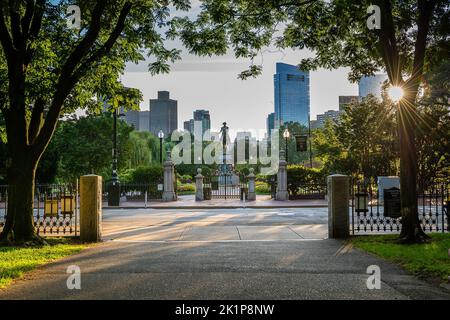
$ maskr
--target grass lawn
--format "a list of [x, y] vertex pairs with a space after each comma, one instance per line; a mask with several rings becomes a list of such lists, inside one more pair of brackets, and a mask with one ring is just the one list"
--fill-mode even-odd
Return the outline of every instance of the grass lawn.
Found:
[[429, 234], [432, 238], [432, 243], [407, 245], [394, 243], [399, 236], [397, 235], [358, 236], [352, 239], [352, 243], [358, 248], [362, 249], [400, 265], [408, 271], [420, 277], [427, 278], [440, 278], [447, 282], [450, 275], [450, 259], [449, 255], [450, 243], [450, 234], [439, 233]]
[[49, 245], [37, 247], [22, 247], [0, 246], [0, 289], [4, 288], [8, 285], [15, 279], [22, 277], [24, 273], [37, 267], [78, 252], [87, 247], [89, 245], [81, 244], [75, 240], [67, 238], [62, 238], [48, 239], [47, 237], [46, 241]]

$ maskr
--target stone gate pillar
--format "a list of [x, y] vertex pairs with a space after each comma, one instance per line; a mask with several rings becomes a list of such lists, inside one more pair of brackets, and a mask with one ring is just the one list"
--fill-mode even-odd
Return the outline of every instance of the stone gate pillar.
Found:
[[102, 203], [102, 177], [95, 175], [88, 175], [80, 177], [80, 239], [84, 242], [94, 242], [101, 241]]
[[255, 178], [254, 169], [252, 168], [249, 169], [250, 172], [248, 176], [247, 175], [248, 181], [248, 199], [249, 201], [253, 201], [256, 200], [255, 182]]
[[349, 236], [349, 202], [350, 178], [349, 176], [336, 174], [327, 177], [328, 203], [328, 220], [329, 238], [345, 238]]
[[289, 200], [289, 197], [287, 189], [287, 163], [285, 159], [285, 155], [284, 150], [280, 150], [280, 156], [278, 172], [277, 177], [277, 186], [276, 195], [275, 199], [281, 201], [285, 201]]
[[174, 190], [175, 176], [174, 168], [174, 164], [171, 158], [171, 152], [167, 151], [166, 161], [164, 163], [164, 189], [162, 197], [162, 200], [166, 202], [171, 201], [176, 201], [177, 199], [176, 194]]
[[197, 170], [197, 175], [195, 176], [196, 182], [196, 191], [195, 200], [198, 201], [204, 201], [203, 180], [202, 170], [203, 169], [199, 168]]

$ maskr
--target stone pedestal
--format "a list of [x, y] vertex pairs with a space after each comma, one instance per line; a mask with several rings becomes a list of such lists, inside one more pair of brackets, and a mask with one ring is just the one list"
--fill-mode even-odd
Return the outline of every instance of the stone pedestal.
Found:
[[350, 201], [349, 193], [350, 177], [343, 175], [332, 175], [327, 177], [328, 201], [328, 218], [329, 238], [345, 238], [349, 236], [349, 199]]
[[83, 242], [94, 242], [101, 241], [102, 198], [102, 176], [88, 175], [80, 177], [80, 237]]
[[285, 201], [289, 200], [289, 195], [287, 189], [287, 163], [285, 159], [284, 151], [282, 149], [280, 152], [280, 159], [277, 177], [277, 186], [276, 195], [275, 199], [281, 201]]
[[175, 175], [174, 168], [174, 164], [171, 158], [171, 152], [167, 151], [166, 161], [164, 163], [164, 189], [162, 197], [162, 200], [166, 202], [172, 201], [176, 201], [177, 199], [176, 193], [175, 193], [174, 189]]
[[197, 175], [195, 176], [196, 182], [196, 188], [195, 201], [203, 201], [204, 199], [203, 180], [204, 176], [200, 173], [202, 172], [201, 168], [198, 168], [197, 171]]
[[254, 169], [252, 168], [249, 169], [250, 172], [248, 176], [247, 175], [248, 181], [248, 201], [252, 201], [256, 200], [255, 180], [255, 178]]

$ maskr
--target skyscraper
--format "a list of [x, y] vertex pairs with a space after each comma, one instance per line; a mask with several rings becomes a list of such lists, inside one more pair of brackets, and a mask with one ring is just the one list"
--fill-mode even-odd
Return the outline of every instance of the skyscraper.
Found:
[[163, 131], [166, 137], [170, 136], [174, 130], [177, 130], [177, 124], [178, 120], [177, 113], [177, 100], [170, 99], [170, 93], [167, 91], [158, 91], [158, 99], [150, 99], [150, 109], [149, 124], [150, 130], [153, 134], [157, 135], [160, 129]]
[[267, 137], [271, 137], [272, 130], [276, 129], [275, 128], [275, 113], [269, 113], [267, 117], [266, 123]]
[[202, 123], [202, 133], [203, 135], [206, 131], [211, 129], [211, 123], [210, 114], [208, 110], [198, 109], [200, 110], [195, 110], [193, 113], [193, 120], [196, 121], [201, 121]]
[[297, 122], [307, 127], [308, 127], [310, 108], [310, 87], [309, 72], [303, 72], [296, 66], [283, 63], [276, 63], [276, 73], [274, 76], [274, 88], [275, 110], [276, 121], [280, 123], [293, 122]]
[[199, 128], [200, 130], [200, 124], [201, 126], [201, 132], [195, 132], [197, 138], [201, 135], [205, 140], [209, 140], [210, 138], [210, 134], [206, 136], [205, 137], [205, 132], [206, 132], [211, 129], [211, 123], [210, 114], [208, 110], [200, 109], [193, 111], [193, 119], [188, 120], [184, 122], [184, 130], [186, 130], [192, 133], [194, 133], [195, 128]]
[[358, 96], [339, 96], [339, 110], [341, 113], [344, 109], [345, 105], [351, 104], [353, 102], [357, 102], [358, 100]]
[[377, 74], [373, 76], [363, 76], [359, 81], [359, 99], [361, 99], [365, 97], [370, 94], [371, 94], [378, 98], [378, 99], [382, 99], [381, 92], [381, 87], [385, 80], [389, 79], [388, 78], [386, 74]]

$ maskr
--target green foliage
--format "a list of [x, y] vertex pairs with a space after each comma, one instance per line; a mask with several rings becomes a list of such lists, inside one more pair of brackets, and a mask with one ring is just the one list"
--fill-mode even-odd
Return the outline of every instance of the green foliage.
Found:
[[185, 184], [183, 183], [188, 183], [188, 184], [193, 182], [194, 180], [192, 176], [188, 175], [180, 175], [177, 171], [177, 178], [178, 182], [182, 183]]
[[179, 183], [177, 186], [177, 194], [186, 195], [190, 194], [194, 194], [196, 190], [195, 185], [196, 184], [190, 183]]
[[[413, 74], [416, 78], [421, 76], [412, 72], [414, 59], [421, 55], [416, 42], [418, 24], [419, 10], [426, 19], [427, 30], [420, 25], [419, 33], [427, 32], [426, 54], [424, 54], [426, 67], [434, 65], [449, 55], [448, 44], [445, 40], [448, 35], [448, 1], [440, 0], [418, 6], [417, 1], [355, 1], [349, 0], [317, 1], [232, 0], [205, 0], [197, 20], [187, 19], [178, 19], [177, 24], [184, 26], [181, 37], [190, 50], [200, 55], [217, 54], [225, 54], [227, 47], [233, 48], [236, 57], [246, 57], [252, 60], [266, 47], [276, 46], [281, 49], [288, 47], [296, 49], [308, 48], [315, 56], [301, 59], [300, 68], [310, 70], [318, 68], [335, 69], [339, 67], [351, 67], [350, 79], [356, 81], [363, 75], [372, 74], [381, 68], [392, 73], [391, 81], [404, 73]], [[365, 25], [368, 17], [367, 8], [372, 4], [380, 5], [381, 9], [381, 30], [371, 30]], [[248, 70], [241, 73], [240, 78], [246, 78], [260, 74], [262, 66], [257, 66], [252, 63]]]
[[130, 153], [127, 164], [127, 168], [134, 168], [138, 166], [144, 166], [149, 165], [153, 163], [159, 162], [159, 140], [156, 136], [149, 132], [143, 131], [133, 131], [130, 135], [130, 140], [131, 148]]
[[296, 144], [295, 135], [309, 135], [309, 128], [296, 122], [291, 122], [287, 123], [284, 123], [280, 128], [278, 132], [279, 134], [280, 148], [286, 149], [286, 141], [283, 135], [284, 130], [287, 128], [290, 134], [290, 136], [287, 141], [288, 145], [288, 150], [287, 159], [288, 163], [293, 164], [304, 164], [305, 162], [309, 162], [310, 157], [309, 148], [309, 139], [307, 146], [307, 151], [302, 152], [297, 150]]
[[148, 166], [140, 166], [134, 169], [126, 171], [129, 177], [127, 182], [140, 184], [144, 184], [161, 181], [163, 174], [163, 170], [162, 166], [155, 164]]
[[326, 170], [331, 173], [340, 173], [353, 175], [362, 174], [367, 178], [379, 175], [396, 175], [397, 169], [398, 147], [396, 143], [397, 127], [395, 120], [395, 111], [390, 104], [381, 102], [371, 95], [361, 101], [347, 105], [338, 122], [327, 122], [323, 130], [316, 130], [314, 134], [314, 144], [317, 157], [323, 162]]
[[269, 184], [263, 181], [256, 181], [255, 184], [255, 190], [257, 194], [271, 194], [271, 188]]
[[450, 93], [450, 83], [448, 75], [450, 72], [450, 60], [444, 62], [426, 76], [428, 85], [424, 95], [419, 102], [418, 111], [418, 122], [416, 127], [419, 170], [419, 186], [426, 188], [433, 183], [435, 179], [441, 176], [450, 176]]
[[423, 244], [415, 244], [406, 246], [398, 243], [396, 243], [397, 235], [388, 235], [366, 236], [357, 237], [352, 239], [352, 243], [357, 247], [391, 261], [399, 264], [404, 267], [407, 271], [422, 277], [438, 277], [447, 282], [450, 275], [450, 260], [448, 256], [448, 251], [450, 247], [450, 237], [446, 234], [436, 234], [431, 234], [431, 243]]
[[306, 167], [302, 165], [288, 165], [287, 170], [288, 184], [324, 184], [327, 174], [323, 169], [313, 168]]
[[[111, 158], [113, 127], [113, 116], [109, 113], [103, 113], [100, 115], [91, 115], [61, 122], [52, 144], [59, 152], [60, 164], [58, 174], [59, 179], [65, 181], [71, 181], [85, 174], [96, 174], [103, 175], [106, 181], [110, 175], [112, 156]], [[117, 124], [118, 136], [118, 166], [119, 170], [126, 167], [131, 147], [129, 141], [129, 137], [132, 127], [126, 124], [124, 121], [118, 120]]]

